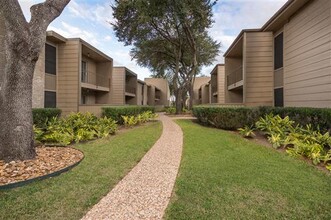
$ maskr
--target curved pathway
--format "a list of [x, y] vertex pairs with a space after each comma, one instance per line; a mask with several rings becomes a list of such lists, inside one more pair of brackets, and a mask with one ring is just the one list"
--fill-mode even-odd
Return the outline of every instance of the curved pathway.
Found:
[[168, 117], [160, 113], [159, 119], [163, 125], [163, 131], [160, 138], [136, 166], [116, 185], [114, 189], [110, 192], [83, 217], [84, 220], [91, 219], [114, 219], [118, 220], [123, 219], [161, 219], [169, 202], [176, 178], [181, 159], [183, 140], [183, 134], [181, 128]]

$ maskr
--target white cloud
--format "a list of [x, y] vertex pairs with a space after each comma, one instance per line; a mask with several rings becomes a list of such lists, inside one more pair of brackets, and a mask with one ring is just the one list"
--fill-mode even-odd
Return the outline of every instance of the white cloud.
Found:
[[109, 35], [108, 35], [104, 37], [104, 40], [107, 41], [111, 41], [112, 39], [113, 38]]
[[68, 9], [72, 16], [77, 17], [95, 22], [97, 22], [105, 27], [110, 28], [111, 28], [110, 22], [114, 21], [113, 20], [113, 16], [112, 15], [113, 11], [110, 5], [110, 1], [107, 1], [102, 4], [94, 4], [94, 5], [83, 3], [84, 2], [77, 3], [77, 0], [72, 0], [68, 5]]
[[62, 21], [61, 24], [61, 28], [58, 28], [51, 25], [48, 29], [48, 30], [52, 30], [67, 38], [80, 38], [91, 44], [96, 47], [100, 46], [99, 37], [100, 36], [96, 33], [90, 31], [84, 30], [76, 26], [74, 26], [66, 22]]

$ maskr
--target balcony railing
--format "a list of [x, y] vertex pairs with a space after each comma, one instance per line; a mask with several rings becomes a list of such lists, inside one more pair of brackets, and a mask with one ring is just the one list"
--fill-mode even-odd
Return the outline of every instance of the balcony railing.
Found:
[[230, 86], [234, 84], [243, 80], [243, 67], [241, 66], [239, 67], [233, 71], [228, 75], [227, 76], [227, 85]]
[[136, 88], [131, 86], [126, 86], [125, 89], [126, 94], [127, 93], [136, 94]]
[[106, 76], [101, 76], [101, 75], [89, 72], [82, 72], [81, 75], [81, 82], [84, 83], [92, 84], [92, 85], [104, 87], [109, 88], [110, 84], [110, 81], [108, 77]]

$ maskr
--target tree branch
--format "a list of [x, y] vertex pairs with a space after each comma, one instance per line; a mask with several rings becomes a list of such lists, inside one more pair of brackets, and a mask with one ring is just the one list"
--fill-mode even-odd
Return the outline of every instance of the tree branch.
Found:
[[28, 25], [27, 21], [26, 21], [22, 10], [18, 2], [18, 0], [1, 0], [0, 3], [0, 14], [4, 19], [7, 25], [6, 26], [16, 33], [23, 38], [23, 35], [22, 30], [27, 30], [28, 26]]
[[46, 0], [45, 2], [34, 5], [30, 8], [31, 14], [31, 20], [29, 23], [31, 32], [38, 31], [46, 31], [49, 24], [54, 20], [61, 14], [65, 7], [70, 1], [71, 0]]

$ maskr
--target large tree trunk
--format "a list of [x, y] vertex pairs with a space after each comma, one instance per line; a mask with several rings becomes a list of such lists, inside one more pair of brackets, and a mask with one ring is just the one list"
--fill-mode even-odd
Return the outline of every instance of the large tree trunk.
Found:
[[55, 18], [59, 16], [70, 0], [60, 0], [54, 1], [50, 0], [31, 6], [31, 21], [27, 23], [17, 0], [1, 0], [0, 3], [0, 91], [0, 160], [10, 161], [13, 160], [22, 160], [31, 159], [35, 157], [32, 110], [32, 84], [34, 69], [41, 49], [45, 43], [47, 27]]
[[182, 112], [183, 105], [182, 104], [182, 91], [179, 87], [179, 89], [176, 89], [175, 93], [176, 101], [175, 100], [176, 107], [175, 105], [176, 109], [176, 114], [181, 114]]
[[35, 157], [34, 143], [32, 111], [32, 79], [31, 74], [33, 74], [35, 63], [24, 60], [19, 60], [16, 55], [8, 51], [9, 64], [7, 64], [5, 73], [8, 78], [6, 79], [0, 94], [1, 98], [0, 115], [0, 159], [6, 161], [31, 159]]
[[195, 75], [194, 73], [193, 78], [190, 82], [189, 86], [188, 91], [190, 97], [189, 102], [189, 110], [192, 110], [194, 103], [194, 87], [195, 79]]
[[22, 37], [18, 39], [10, 28], [6, 28], [5, 21], [1, 15], [0, 22], [0, 27], [2, 31], [1, 39], [1, 43], [0, 43], [4, 50], [1, 54], [0, 65], [4, 67], [0, 71], [1, 75], [0, 82], [1, 87], [0, 92], [0, 159], [6, 161], [31, 159], [35, 157], [32, 112], [32, 82], [35, 64], [38, 57], [36, 54], [31, 54], [29, 42], [25, 41]]

